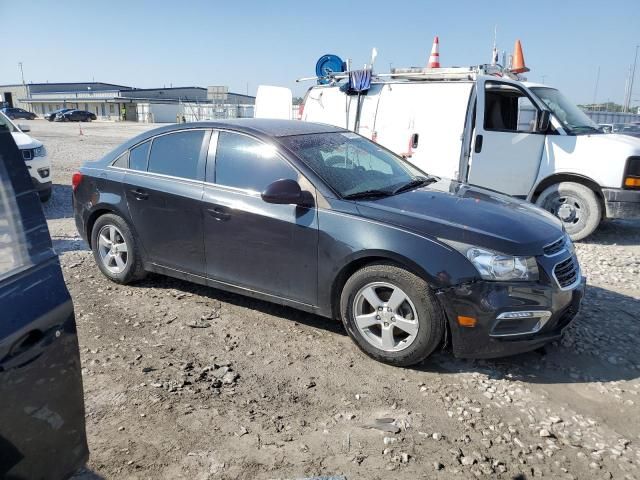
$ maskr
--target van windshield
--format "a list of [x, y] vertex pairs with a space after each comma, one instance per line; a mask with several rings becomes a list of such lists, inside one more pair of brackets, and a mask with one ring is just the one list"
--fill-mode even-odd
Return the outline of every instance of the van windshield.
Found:
[[578, 107], [566, 98], [561, 92], [556, 89], [547, 87], [531, 87], [530, 90], [534, 92], [546, 105], [560, 122], [565, 130], [572, 135], [578, 135], [600, 133], [604, 133], [602, 128], [594, 122]]
[[348, 199], [384, 197], [397, 194], [433, 181], [433, 177], [427, 175], [401, 158], [377, 144], [354, 133], [344, 132], [308, 134], [281, 138], [282, 142], [342, 197]]

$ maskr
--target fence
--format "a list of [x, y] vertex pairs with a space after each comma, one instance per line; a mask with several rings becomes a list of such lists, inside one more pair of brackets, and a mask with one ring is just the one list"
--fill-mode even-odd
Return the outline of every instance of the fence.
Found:
[[631, 113], [612, 112], [600, 111], [585, 111], [584, 113], [592, 119], [595, 123], [600, 124], [627, 123], [640, 122], [640, 115]]

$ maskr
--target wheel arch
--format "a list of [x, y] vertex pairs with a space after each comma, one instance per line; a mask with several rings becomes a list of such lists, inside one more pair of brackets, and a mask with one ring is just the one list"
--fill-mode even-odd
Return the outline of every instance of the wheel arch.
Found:
[[583, 175], [572, 173], [555, 173], [545, 178], [538, 183], [529, 198], [529, 201], [534, 203], [542, 192], [547, 188], [552, 185], [563, 182], [572, 182], [584, 185], [593, 191], [604, 208], [604, 198], [601, 186], [594, 180], [589, 177]]
[[129, 221], [127, 221], [127, 217], [117, 208], [109, 204], [101, 204], [95, 206], [87, 217], [85, 224], [85, 230], [89, 247], [92, 248], [91, 242], [92, 240], [92, 234], [95, 223], [100, 217], [106, 214], [113, 214], [123, 219], [128, 225], [131, 230], [135, 232], [135, 230]]
[[340, 296], [343, 288], [348, 279], [358, 270], [366, 266], [379, 263], [390, 264], [405, 269], [426, 281], [430, 288], [435, 290], [433, 278], [421, 267], [416, 263], [410, 259], [393, 252], [380, 250], [359, 252], [359, 254], [350, 258], [338, 272], [332, 283], [330, 295], [331, 306], [330, 304], [332, 318], [336, 319], [340, 319]]

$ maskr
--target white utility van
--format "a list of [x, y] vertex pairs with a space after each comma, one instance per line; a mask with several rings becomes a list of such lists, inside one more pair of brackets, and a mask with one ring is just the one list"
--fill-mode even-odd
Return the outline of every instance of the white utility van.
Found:
[[407, 158], [425, 172], [474, 184], [531, 201], [561, 218], [572, 239], [579, 240], [591, 234], [603, 218], [621, 218], [640, 217], [640, 139], [616, 134], [606, 134], [556, 88], [521, 81], [513, 74], [492, 65], [471, 68], [397, 69], [388, 74], [373, 77], [368, 91], [358, 94], [349, 92], [347, 82], [335, 76], [328, 84], [312, 86], [306, 93], [301, 120], [326, 123], [352, 130]]

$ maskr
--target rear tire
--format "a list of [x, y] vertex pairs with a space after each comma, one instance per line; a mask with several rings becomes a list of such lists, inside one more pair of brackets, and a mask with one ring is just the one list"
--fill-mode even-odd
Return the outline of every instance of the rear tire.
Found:
[[358, 270], [347, 280], [341, 293], [340, 308], [341, 317], [346, 330], [358, 347], [369, 356], [381, 362], [397, 366], [409, 366], [419, 363], [431, 354], [442, 341], [445, 329], [444, 316], [434, 295], [425, 281], [411, 272], [390, 264], [373, 264]]
[[602, 206], [593, 190], [581, 184], [573, 182], [562, 182], [548, 187], [540, 194], [535, 204], [557, 216], [562, 221], [567, 232], [573, 241], [581, 240], [592, 234], [600, 223], [602, 216]]
[[91, 237], [91, 247], [98, 267], [105, 276], [116, 283], [125, 284], [141, 279], [146, 276], [140, 251], [135, 239], [127, 223], [120, 217], [114, 214], [104, 214], [97, 219], [93, 227]]

